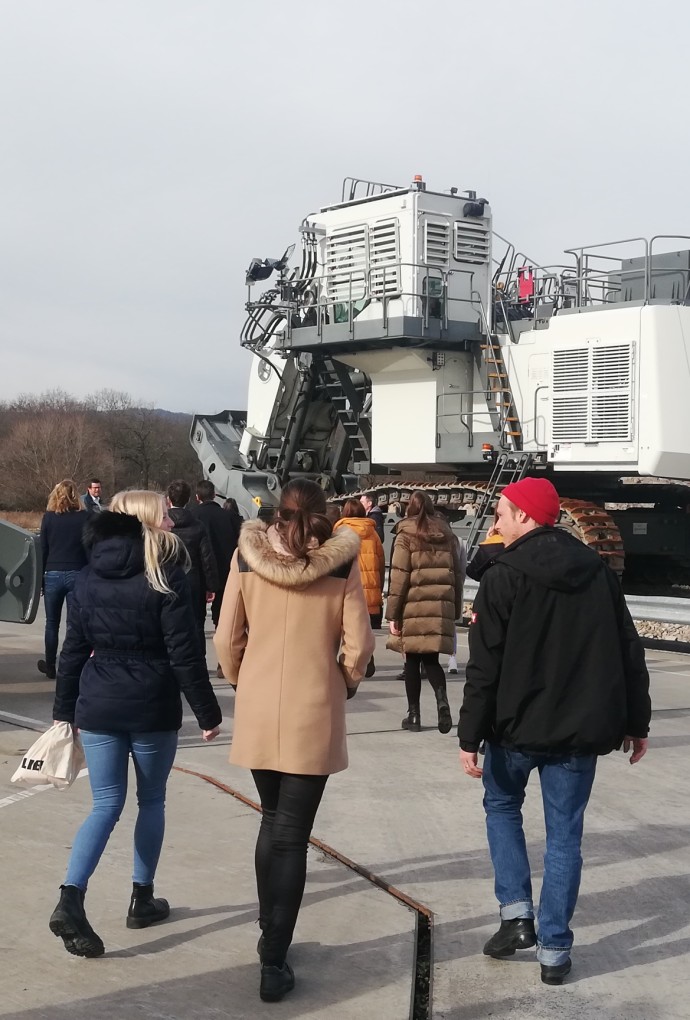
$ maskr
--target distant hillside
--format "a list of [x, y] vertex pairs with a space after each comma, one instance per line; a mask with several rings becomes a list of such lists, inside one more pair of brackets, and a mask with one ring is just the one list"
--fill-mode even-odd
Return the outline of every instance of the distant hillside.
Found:
[[177, 412], [159, 408], [155, 408], [154, 411], [160, 418], [175, 422], [191, 425], [193, 415], [182, 412]]

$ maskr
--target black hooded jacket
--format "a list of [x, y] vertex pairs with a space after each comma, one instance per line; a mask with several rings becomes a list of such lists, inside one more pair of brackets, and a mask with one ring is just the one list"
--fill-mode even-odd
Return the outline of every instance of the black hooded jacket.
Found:
[[605, 754], [620, 746], [625, 735], [647, 737], [651, 713], [649, 682], [642, 645], [629, 613], [617, 578], [598, 555], [561, 529], [539, 527], [497, 554], [485, 568], [475, 602], [469, 636], [470, 657], [457, 737], [463, 750], [476, 752], [484, 739], [521, 750], [554, 754]]
[[188, 577], [193, 589], [197, 592], [218, 592], [220, 584], [215, 557], [209, 536], [203, 524], [188, 510], [184, 508], [171, 507], [168, 512], [174, 525], [173, 532], [185, 545], [191, 561], [191, 569]]
[[73, 723], [86, 730], [109, 732], [148, 732], [180, 729], [182, 721], [182, 690], [202, 729], [211, 729], [221, 722], [221, 712], [200, 653], [189, 583], [180, 565], [170, 565], [163, 568], [173, 594], [164, 594], [151, 589], [144, 572], [144, 547], [141, 525], [137, 517], [105, 511], [91, 515], [84, 529], [84, 544], [91, 549], [90, 564], [79, 572], [68, 608], [67, 633], [59, 660], [53, 718]]

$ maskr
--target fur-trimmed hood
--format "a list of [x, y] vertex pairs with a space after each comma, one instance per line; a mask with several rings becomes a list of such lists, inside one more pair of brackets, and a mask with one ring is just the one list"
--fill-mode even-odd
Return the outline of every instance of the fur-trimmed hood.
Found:
[[84, 545], [89, 548], [95, 544], [106, 539], [118, 537], [143, 540], [142, 525], [137, 516], [105, 510], [97, 514], [89, 515], [84, 527], [83, 538]]
[[90, 551], [90, 566], [100, 576], [110, 578], [132, 577], [144, 571], [144, 546], [141, 522], [136, 516], [108, 511], [90, 515], [84, 527], [83, 540], [86, 549]]
[[238, 544], [239, 552], [249, 568], [265, 580], [280, 587], [291, 588], [303, 588], [357, 558], [360, 546], [360, 539], [349, 527], [343, 526], [322, 544], [309, 552], [308, 560], [297, 559], [276, 549], [269, 534], [269, 528], [263, 521], [254, 520], [243, 523]]

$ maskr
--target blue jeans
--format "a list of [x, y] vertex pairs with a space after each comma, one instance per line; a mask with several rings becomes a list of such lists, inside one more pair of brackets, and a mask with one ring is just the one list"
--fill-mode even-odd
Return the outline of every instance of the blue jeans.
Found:
[[546, 848], [543, 879], [537, 919], [538, 936], [537, 956], [541, 964], [556, 966], [568, 960], [573, 942], [573, 934], [569, 926], [576, 905], [582, 869], [581, 845], [584, 815], [591, 791], [596, 769], [596, 756], [554, 756], [524, 753], [487, 743], [483, 775], [488, 841], [495, 874], [495, 893], [500, 905], [502, 919], [534, 918], [530, 867], [526, 847], [521, 810], [530, 773], [536, 768], [540, 776], [546, 831]]
[[164, 809], [167, 780], [174, 761], [177, 745], [177, 731], [142, 733], [107, 733], [82, 730], [80, 734], [88, 767], [93, 799], [93, 810], [80, 828], [74, 840], [64, 884], [76, 886], [85, 891], [89, 880], [98, 864], [112, 831], [119, 819], [126, 800], [130, 751], [134, 762], [139, 810], [134, 832], [134, 857], [133, 882], [145, 885], [153, 882], [163, 842], [165, 824]]
[[48, 667], [54, 669], [56, 665], [62, 609], [66, 598], [70, 595], [73, 590], [78, 571], [46, 571], [43, 578], [44, 604], [46, 620], [45, 625], [45, 660]]

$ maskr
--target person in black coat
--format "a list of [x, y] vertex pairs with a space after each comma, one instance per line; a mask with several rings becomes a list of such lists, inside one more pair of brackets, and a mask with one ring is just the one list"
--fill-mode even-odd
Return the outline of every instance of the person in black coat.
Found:
[[76, 485], [71, 479], [65, 479], [57, 484], [50, 494], [46, 511], [41, 522], [40, 537], [43, 566], [43, 587], [45, 618], [45, 658], [38, 660], [37, 669], [49, 679], [55, 679], [60, 625], [64, 601], [70, 597], [78, 573], [88, 560], [82, 541], [82, 535], [88, 512], [82, 509]]
[[68, 613], [68, 630], [59, 662], [53, 720], [70, 722], [79, 729], [86, 758], [93, 797], [93, 810], [75, 836], [60, 900], [50, 919], [50, 928], [71, 954], [89, 957], [103, 955], [104, 944], [88, 923], [84, 910], [84, 893], [125, 803], [129, 754], [133, 759], [137, 782], [138, 816], [134, 834], [134, 884], [126, 925], [138, 929], [168, 917], [168, 901], [153, 897], [153, 881], [163, 839], [166, 784], [174, 759], [182, 716], [181, 690], [198, 720], [204, 741], [216, 737], [222, 714], [202, 661], [192, 607], [190, 585], [180, 562], [189, 560], [178, 539], [168, 533], [172, 525], [160, 493], [132, 490], [114, 496], [110, 511], [90, 515], [84, 538], [91, 551], [90, 564], [78, 575]]
[[244, 521], [243, 517], [239, 510], [237, 502], [234, 498], [230, 497], [223, 502], [223, 510], [231, 515], [235, 524], [237, 531], [239, 532]]
[[365, 509], [366, 516], [371, 518], [374, 522], [377, 534], [383, 544], [385, 540], [384, 523], [384, 515], [379, 506], [374, 503], [370, 496], [365, 494], [360, 497], [360, 501]]
[[[230, 570], [230, 566], [239, 538], [239, 525], [233, 514], [224, 510], [215, 500], [215, 488], [212, 482], [205, 480], [197, 483], [196, 494], [197, 504], [193, 512], [196, 517], [206, 528], [210, 538], [218, 570], [219, 584], [211, 608], [212, 621], [217, 628], [225, 588]], [[218, 677], [222, 679], [222, 671], [219, 665], [217, 672]]]
[[[500, 928], [485, 945], [483, 954], [500, 959], [536, 945], [543, 983], [559, 985], [570, 971], [573, 936], [570, 925], [576, 904], [582, 868], [581, 845], [584, 817], [599, 757], [623, 746], [633, 765], [646, 754], [651, 707], [644, 653], [617, 578], [597, 553], [555, 526], [560, 512], [559, 496], [547, 478], [526, 478], [505, 487], [498, 504], [494, 530], [503, 540], [506, 549], [486, 559], [469, 629], [469, 661], [458, 730], [461, 764], [467, 775], [483, 779], [487, 830], [501, 920]], [[530, 870], [522, 821], [522, 807], [529, 775], [538, 770], [544, 810], [547, 845], [536, 932]], [[485, 742], [484, 770], [477, 766], [481, 742]]]
[[169, 516], [173, 523], [172, 531], [183, 543], [189, 555], [191, 566], [188, 576], [192, 592], [192, 599], [202, 653], [205, 661], [206, 652], [205, 623], [207, 612], [207, 600], [219, 590], [219, 579], [215, 557], [208, 532], [202, 523], [186, 508], [191, 496], [191, 488], [185, 480], [176, 480], [168, 487], [167, 494]]

